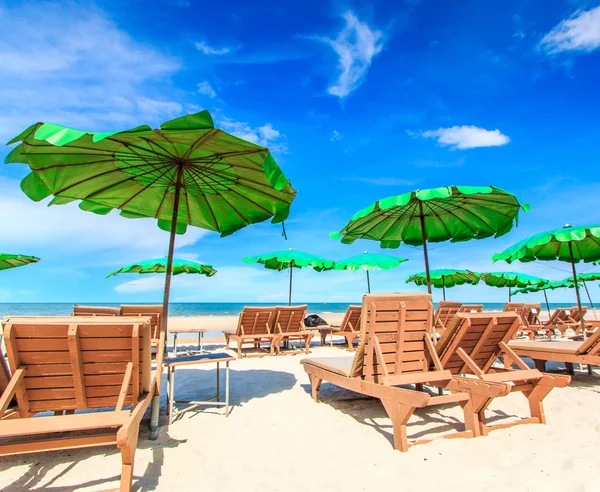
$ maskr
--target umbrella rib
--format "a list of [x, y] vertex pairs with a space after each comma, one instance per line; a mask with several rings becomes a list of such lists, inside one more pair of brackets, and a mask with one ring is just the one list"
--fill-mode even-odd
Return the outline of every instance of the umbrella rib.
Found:
[[[144, 141], [148, 143], [152, 148], [156, 147], [160, 149], [166, 153], [170, 158], [175, 159], [178, 157], [172, 153], [167, 149], [158, 144], [159, 143], [145, 137], [140, 136], [139, 138]], [[173, 143], [165, 137], [165, 139], [169, 144], [173, 145]], [[164, 136], [163, 134], [160, 135]]]
[[193, 143], [189, 145], [183, 157], [185, 159], [189, 159], [190, 154], [195, 150], [197, 146], [201, 145], [203, 143], [207, 140], [212, 140], [213, 136], [221, 131], [218, 129], [214, 128], [197, 138]]
[[[132, 196], [131, 196], [117, 208], [122, 209], [134, 199], [142, 193], [150, 188], [167, 174], [170, 170], [169, 166], [165, 166], [164, 171], [161, 175], [156, 177], [152, 182], [146, 185]], [[134, 177], [131, 177], [119, 183], [112, 185], [107, 188], [121, 184], [127, 181], [134, 180], [141, 184], [138, 180], [134, 179], [138, 176]], [[169, 186], [167, 186], [165, 194], [169, 192]], [[155, 171], [155, 169], [147, 173]]]
[[[219, 223], [218, 221], [215, 213], [207, 195], [203, 193], [202, 196], [204, 199], [210, 213], [213, 219], [214, 226], [213, 226], [216, 231], [220, 230], [219, 227]], [[200, 190], [200, 186], [196, 179], [194, 175], [188, 173], [189, 178], [194, 182]], [[189, 210], [189, 204], [188, 202], [188, 212]], [[191, 221], [190, 219], [190, 223], [191, 225]], [[187, 192], [186, 195], [187, 197]]]
[[167, 154], [163, 154], [159, 152], [154, 151], [154, 152], [144, 148], [134, 143], [130, 143], [125, 141], [122, 141], [112, 136], [105, 139], [119, 144], [137, 155], [139, 155], [138, 151], [142, 151], [147, 153], [151, 155], [158, 155], [166, 159], [172, 159], [172, 156]]

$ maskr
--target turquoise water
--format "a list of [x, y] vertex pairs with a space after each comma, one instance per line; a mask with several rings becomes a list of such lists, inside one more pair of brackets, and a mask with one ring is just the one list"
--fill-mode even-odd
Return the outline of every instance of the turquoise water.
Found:
[[[169, 309], [169, 313], [174, 316], [223, 315], [236, 315], [241, 312], [244, 306], [265, 306], [272, 305], [272, 303], [171, 303]], [[17, 316], [22, 315], [44, 315], [53, 316], [70, 315], [73, 308], [73, 303], [0, 303], [0, 316], [9, 315]], [[308, 303], [307, 313], [332, 313], [345, 312], [350, 303]], [[484, 310], [502, 310], [504, 303], [484, 303]], [[85, 303], [85, 305], [108, 306], [119, 307], [118, 303]], [[575, 303], [550, 303], [550, 309], [572, 305]], [[544, 304], [541, 309], [546, 309]], [[361, 303], [357, 300], [356, 304]]]

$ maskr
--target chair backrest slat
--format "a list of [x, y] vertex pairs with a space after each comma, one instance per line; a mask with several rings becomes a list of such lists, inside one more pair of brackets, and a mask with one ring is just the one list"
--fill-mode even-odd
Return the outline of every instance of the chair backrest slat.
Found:
[[483, 304], [462, 304], [458, 312], [482, 312], [483, 310]]
[[361, 306], [355, 305], [350, 305], [346, 312], [338, 333], [347, 332], [359, 331], [360, 329], [361, 312], [362, 312]]
[[75, 305], [74, 304], [72, 316], [121, 316], [121, 309], [117, 307], [97, 306]]
[[447, 301], [443, 301], [443, 300], [438, 303], [435, 313], [434, 318], [435, 328], [437, 332], [443, 332], [447, 324], [454, 316], [460, 309], [463, 304], [459, 302]]
[[252, 335], [269, 334], [273, 332], [273, 325], [275, 320], [276, 306], [259, 307], [255, 306], [245, 306], [238, 319], [238, 326], [236, 332], [237, 336], [246, 335]]
[[159, 341], [163, 314], [163, 305], [121, 305], [120, 309], [122, 316], [134, 316], [149, 317], [151, 321], [150, 327], [152, 340], [155, 345]]
[[278, 333], [296, 333], [304, 330], [304, 321], [306, 314], [307, 305], [301, 305], [297, 306], [278, 306], [276, 311], [275, 332]]

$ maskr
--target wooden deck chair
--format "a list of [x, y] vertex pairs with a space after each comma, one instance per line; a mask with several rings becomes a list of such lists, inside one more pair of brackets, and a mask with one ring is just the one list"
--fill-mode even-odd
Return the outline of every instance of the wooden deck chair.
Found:
[[[509, 346], [516, 355], [520, 357], [528, 357], [532, 359], [539, 370], [545, 371], [546, 361], [555, 361], [564, 362], [568, 371], [573, 373], [573, 363], [584, 364], [591, 366], [600, 366], [600, 330], [596, 330], [586, 341], [558, 340], [520, 341], [514, 341], [510, 342]], [[513, 363], [510, 359], [504, 362], [511, 365]]]
[[[486, 423], [485, 410], [494, 398], [473, 398], [473, 407], [479, 422], [481, 435], [486, 435], [492, 429], [507, 427], [522, 423], [546, 423], [542, 401], [553, 388], [568, 386], [571, 377], [546, 374], [536, 369], [530, 369], [514, 352], [507, 344], [521, 325], [521, 320], [518, 314], [511, 312], [458, 313], [449, 325], [445, 334], [436, 346], [437, 352], [443, 368], [454, 374], [472, 375], [479, 380], [510, 384], [510, 392], [520, 392], [528, 399], [531, 417], [513, 422], [490, 425]], [[500, 355], [508, 356], [518, 369], [497, 367], [493, 365]]]
[[483, 304], [462, 304], [458, 312], [482, 312], [483, 310]]
[[[1, 352], [0, 354], [0, 395], [2, 395], [9, 383], [11, 378], [9, 368], [4, 356]], [[15, 407], [16, 405], [16, 401], [14, 398], [8, 402], [6, 410], [0, 419], [10, 418], [14, 416], [18, 415]]]
[[586, 313], [587, 315], [588, 310], [587, 306], [582, 306], [580, 311], [579, 306], [573, 306], [571, 309], [571, 319], [578, 324], [570, 327], [575, 331], [576, 334], [581, 334], [581, 321], [582, 317], [585, 325], [588, 330], [592, 325], [585, 320]]
[[292, 341], [296, 340], [300, 342], [304, 341], [305, 347], [303, 351], [300, 343], [299, 350], [286, 351], [286, 353], [310, 353], [310, 342], [315, 333], [305, 330], [304, 321], [306, 314], [307, 305], [302, 305], [298, 306], [278, 306], [276, 312], [274, 331], [276, 337], [274, 343], [277, 356], [281, 353], [281, 346], [282, 342], [287, 345]]
[[[163, 305], [121, 305], [120, 310], [122, 316], [136, 316], [149, 317], [151, 321], [151, 346], [154, 348], [158, 347], [160, 340], [160, 335], [163, 313]], [[165, 341], [166, 339], [166, 332], [165, 334]]]
[[[242, 353], [243, 345], [251, 344], [254, 348], [259, 349], [262, 343], [269, 342], [269, 355], [275, 355], [274, 351], [276, 339], [273, 329], [276, 316], [277, 307], [260, 307], [246, 306], [240, 314], [236, 331], [232, 333], [226, 333], [226, 348], [230, 349], [230, 341], [236, 342], [238, 358], [251, 355]], [[252, 354], [258, 356], [268, 355], [266, 353]]]
[[[46, 317], [40, 318], [12, 317], [3, 325], [9, 362], [12, 376], [0, 399], [0, 417], [4, 414], [7, 405], [15, 395], [18, 405], [18, 418], [0, 421], [0, 456], [84, 447], [115, 445], [121, 450], [122, 464], [120, 491], [131, 491], [133, 468], [140, 422], [153, 396], [150, 353], [150, 322], [148, 318], [114, 317]], [[33, 416], [41, 412], [54, 412], [52, 416]], [[74, 413], [91, 409], [107, 409], [103, 411]]]
[[[363, 296], [361, 330], [358, 348], [354, 356], [307, 358], [301, 361], [310, 379], [313, 399], [319, 401], [318, 393], [323, 380], [364, 395], [380, 399], [393, 425], [394, 448], [406, 452], [412, 445], [428, 441], [423, 439], [409, 444], [406, 425], [416, 409], [436, 405], [455, 403], [463, 408], [466, 430], [443, 437], [475, 437], [479, 435], [478, 420], [472, 404], [472, 398], [491, 398], [507, 394], [511, 390], [507, 384], [484, 382], [462, 377], [453, 377], [451, 372], [442, 368], [431, 338], [433, 311], [430, 294], [370, 294]], [[453, 393], [440, 396], [434, 396], [420, 390], [423, 384], [449, 389]], [[401, 385], [415, 385], [415, 389], [397, 387]]]
[[558, 308], [554, 310], [554, 311], [548, 321], [543, 324], [550, 330], [556, 330], [560, 332], [561, 337], [565, 337], [567, 335], [566, 331], [569, 329], [575, 330], [579, 324], [579, 322], [574, 320], [572, 316], [572, 308]]
[[75, 304], [73, 308], [72, 316], [120, 316], [121, 312], [120, 308], [115, 307], [99, 306], [91, 306], [79, 305]]
[[338, 330], [333, 331], [334, 335], [344, 336], [350, 352], [354, 351], [354, 340], [360, 335], [361, 306], [357, 305], [350, 305], [344, 317], [341, 325]]
[[460, 309], [463, 304], [459, 302], [445, 301], [443, 300], [438, 303], [435, 313], [434, 318], [434, 327], [436, 335], [441, 335], [444, 333], [447, 324]]

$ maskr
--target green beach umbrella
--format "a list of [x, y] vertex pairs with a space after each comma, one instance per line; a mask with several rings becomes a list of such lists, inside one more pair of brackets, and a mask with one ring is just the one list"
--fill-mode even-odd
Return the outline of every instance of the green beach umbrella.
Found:
[[264, 265], [265, 268], [273, 270], [282, 271], [289, 268], [289, 293], [288, 304], [291, 305], [293, 276], [293, 268], [298, 268], [311, 267], [317, 271], [330, 270], [334, 268], [334, 262], [324, 258], [292, 249], [290, 249], [249, 257], [243, 258], [243, 261], [248, 264], [258, 263]]
[[567, 281], [563, 280], [559, 281], [547, 281], [546, 283], [535, 286], [532, 286], [514, 290], [512, 293], [513, 295], [518, 294], [527, 294], [531, 293], [542, 292], [544, 296], [545, 302], [549, 317], [551, 314], [549, 304], [547, 296], [547, 290], [554, 290], [560, 288], [575, 288], [571, 278]]
[[[572, 275], [579, 310], [581, 311], [581, 302], [577, 274], [575, 264], [581, 261], [588, 263], [592, 263], [600, 260], [600, 225], [574, 226], [566, 225], [562, 228], [541, 232], [519, 242], [500, 253], [493, 255], [493, 261], [503, 260], [509, 263], [514, 261], [529, 262], [539, 260], [549, 261], [557, 260], [571, 263]], [[581, 327], [584, 339], [586, 338], [584, 320], [581, 316]]]
[[[584, 273], [579, 273], [577, 276], [579, 282], [580, 280], [585, 290], [595, 319], [598, 319], [587, 285], [587, 282], [600, 280], [600, 272], [588, 272]], [[568, 278], [563, 280], [569, 282], [570, 282], [572, 287], [573, 282], [572, 278]]]
[[[166, 273], [168, 260], [165, 256], [162, 258], [145, 260], [140, 262], [133, 263], [118, 269], [110, 273], [107, 277], [108, 278], [118, 274], [129, 273], [149, 274], [150, 273]], [[172, 275], [187, 274], [202, 274], [211, 277], [218, 272], [210, 265], [201, 264], [193, 261], [173, 258], [172, 265]]]
[[512, 288], [525, 288], [542, 285], [548, 282], [548, 280], [542, 278], [515, 272], [485, 272], [479, 274], [480, 279], [488, 286], [503, 288], [508, 287], [508, 300], [511, 301], [512, 293]]
[[408, 261], [408, 259], [388, 255], [378, 254], [370, 254], [366, 251], [365, 253], [351, 257], [335, 262], [335, 269], [338, 270], [351, 270], [350, 271], [365, 270], [366, 274], [368, 293], [371, 293], [369, 270], [388, 270], [397, 267], [402, 263]]
[[40, 259], [36, 257], [17, 254], [0, 253], [0, 270], [4, 270], [19, 267], [38, 262]]
[[[275, 223], [285, 221], [296, 193], [270, 153], [268, 149], [229, 134], [215, 127], [208, 110], [164, 122], [157, 130], [145, 125], [123, 131], [109, 132], [87, 132], [49, 123], [35, 123], [7, 144], [21, 143], [6, 156], [5, 163], [26, 163], [32, 172], [22, 180], [21, 188], [30, 199], [40, 201], [51, 196], [50, 206], [80, 201], [80, 209], [105, 215], [117, 208], [125, 218], [156, 218], [160, 228], [170, 232], [163, 302], [163, 328], [161, 338], [166, 335], [169, 295], [176, 233], [183, 234], [189, 225], [215, 231], [225, 237], [248, 225], [271, 219]], [[158, 398], [158, 393], [153, 402], [151, 438], [156, 438]], [[162, 358], [165, 344], [160, 342], [158, 357]]]
[[[467, 270], [441, 269], [430, 270], [430, 281], [432, 286], [436, 288], [442, 288], [443, 294], [443, 299], [446, 300], [445, 292], [446, 288], [450, 288], [459, 285], [467, 284], [476, 285], [479, 281], [479, 276], [477, 273]], [[421, 272], [410, 276], [406, 281], [406, 283], [414, 282], [417, 285], [427, 285], [427, 277], [426, 272]]]
[[509, 232], [518, 219], [519, 210], [528, 210], [528, 205], [521, 205], [515, 196], [498, 188], [490, 186], [477, 187], [471, 186], [447, 186], [438, 188], [419, 190], [383, 199], [356, 213], [341, 231], [329, 234], [332, 239], [340, 239], [343, 244], [350, 244], [359, 239], [366, 239], [379, 241], [382, 248], [397, 248], [403, 243], [413, 246], [422, 246], [423, 250], [428, 290], [431, 294], [431, 282], [427, 249], [427, 242], [436, 243], [446, 241], [458, 242], [491, 237], [499, 237]]

